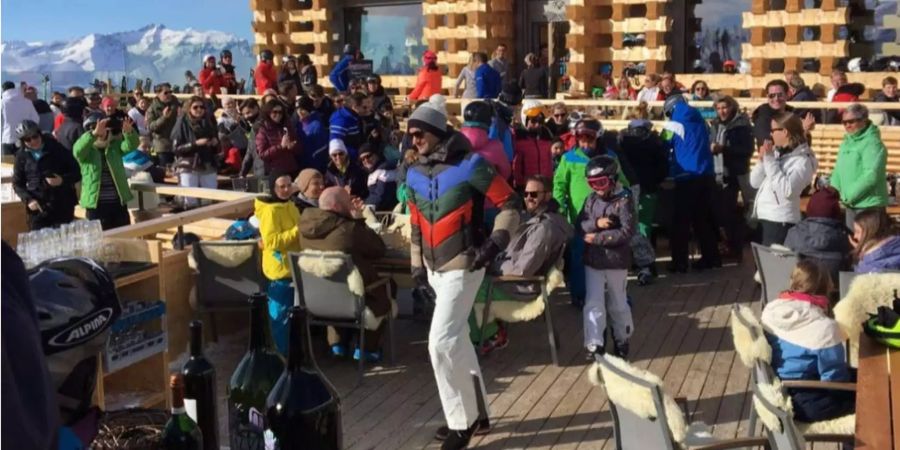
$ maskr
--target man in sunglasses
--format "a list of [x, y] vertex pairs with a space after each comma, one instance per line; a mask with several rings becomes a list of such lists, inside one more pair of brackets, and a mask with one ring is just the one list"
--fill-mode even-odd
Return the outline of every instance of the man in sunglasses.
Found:
[[[786, 81], [779, 79], [773, 79], [767, 83], [765, 88], [767, 100], [767, 103], [761, 105], [755, 109], [752, 115], [753, 126], [753, 135], [756, 141], [757, 148], [761, 147], [765, 141], [770, 139], [772, 118], [784, 111], [791, 112], [795, 112], [795, 109], [787, 104], [789, 96], [790, 87]], [[808, 132], [812, 130], [816, 121], [812, 113], [808, 111], [802, 117], [804, 129]]]
[[162, 83], [156, 86], [157, 94], [147, 111], [146, 122], [153, 139], [152, 152], [161, 167], [175, 163], [170, 135], [175, 126], [180, 106], [178, 100], [173, 94], [170, 83]]
[[[412, 113], [408, 122], [408, 133], [418, 153], [418, 161], [407, 170], [406, 191], [411, 217], [411, 263], [416, 295], [434, 301], [435, 305], [429, 334], [428, 345], [447, 425], [438, 430], [435, 438], [444, 439], [443, 450], [465, 448], [473, 434], [489, 427], [480, 415], [472, 373], [480, 380], [480, 370], [473, 346], [466, 337], [469, 331], [467, 321], [487, 266], [508, 243], [519, 222], [520, 200], [508, 183], [497, 174], [488, 162], [471, 150], [471, 144], [461, 133], [448, 128], [443, 96], [435, 95]], [[492, 232], [488, 235], [482, 215], [487, 200], [502, 210], [496, 218]], [[483, 382], [478, 382], [478, 388], [484, 393]]]
[[36, 122], [25, 119], [16, 129], [17, 143], [21, 149], [16, 154], [13, 173], [13, 189], [26, 206], [29, 229], [33, 231], [43, 228], [52, 227], [71, 222], [74, 218], [74, 211], [77, 200], [75, 184], [81, 180], [79, 167], [71, 152], [58, 143], [48, 134], [44, 134]]

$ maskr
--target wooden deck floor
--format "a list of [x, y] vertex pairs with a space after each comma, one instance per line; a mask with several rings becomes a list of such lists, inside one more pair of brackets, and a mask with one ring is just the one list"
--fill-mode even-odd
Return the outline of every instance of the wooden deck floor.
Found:
[[[750, 304], [758, 311], [759, 290], [752, 278], [751, 263], [712, 271], [664, 277], [647, 287], [630, 286], [635, 324], [630, 360], [662, 377], [667, 393], [687, 398], [689, 419], [714, 425], [714, 435], [722, 438], [745, 435], [750, 404], [748, 393], [749, 373], [736, 358], [729, 329], [729, 310], [734, 303]], [[569, 305], [567, 296], [557, 294], [553, 300], [553, 314], [560, 337], [560, 367], [551, 364], [543, 320], [510, 325], [510, 346], [481, 360], [494, 427], [492, 433], [472, 441], [471, 448], [521, 448], [590, 449], [613, 448], [611, 420], [604, 391], [588, 383], [582, 343], [581, 312]], [[360, 385], [355, 387], [356, 367], [351, 361], [336, 361], [326, 357], [320, 358], [320, 365], [342, 394], [345, 449], [439, 448], [432, 434], [444, 421], [426, 347], [427, 324], [400, 320], [397, 332], [397, 357], [396, 365], [371, 368]], [[222, 426], [225, 437], [224, 386], [241, 352], [228, 352], [216, 357], [220, 375]]]

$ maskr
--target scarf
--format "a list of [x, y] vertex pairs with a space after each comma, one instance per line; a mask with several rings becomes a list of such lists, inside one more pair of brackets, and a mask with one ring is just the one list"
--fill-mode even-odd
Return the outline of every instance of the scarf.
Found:
[[806, 302], [823, 309], [823, 310], [827, 311], [829, 307], [829, 301], [826, 296], [816, 295], [800, 292], [791, 291], [784, 291], [779, 295], [778, 299], [792, 300]]

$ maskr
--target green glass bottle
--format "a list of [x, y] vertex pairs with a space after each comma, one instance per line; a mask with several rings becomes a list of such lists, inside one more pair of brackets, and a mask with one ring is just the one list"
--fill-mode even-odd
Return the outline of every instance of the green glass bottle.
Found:
[[170, 381], [170, 386], [172, 394], [172, 415], [166, 424], [162, 434], [162, 448], [165, 450], [203, 450], [203, 444], [202, 433], [196, 422], [189, 417], [185, 410], [183, 398], [184, 392], [184, 386], [181, 374], [172, 374]]
[[266, 428], [265, 417], [266, 399], [284, 369], [284, 361], [273, 345], [268, 315], [268, 301], [265, 293], [256, 293], [250, 297], [251, 308], [250, 315], [250, 340], [248, 349], [232, 375], [228, 387], [228, 404], [230, 447], [233, 450], [264, 450], [264, 442], [263, 433]]

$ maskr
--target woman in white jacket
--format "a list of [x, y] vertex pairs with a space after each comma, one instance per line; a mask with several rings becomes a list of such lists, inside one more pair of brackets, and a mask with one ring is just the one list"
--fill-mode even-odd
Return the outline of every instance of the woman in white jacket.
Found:
[[788, 231], [793, 225], [801, 221], [800, 193], [811, 184], [817, 170], [818, 164], [815, 156], [809, 147], [801, 119], [790, 112], [782, 112], [774, 117], [771, 122], [771, 139], [766, 140], [760, 149], [758, 162], [752, 170], [750, 176], [750, 184], [758, 190], [754, 206], [754, 216], [758, 219], [762, 229], [762, 245], [783, 244]]

